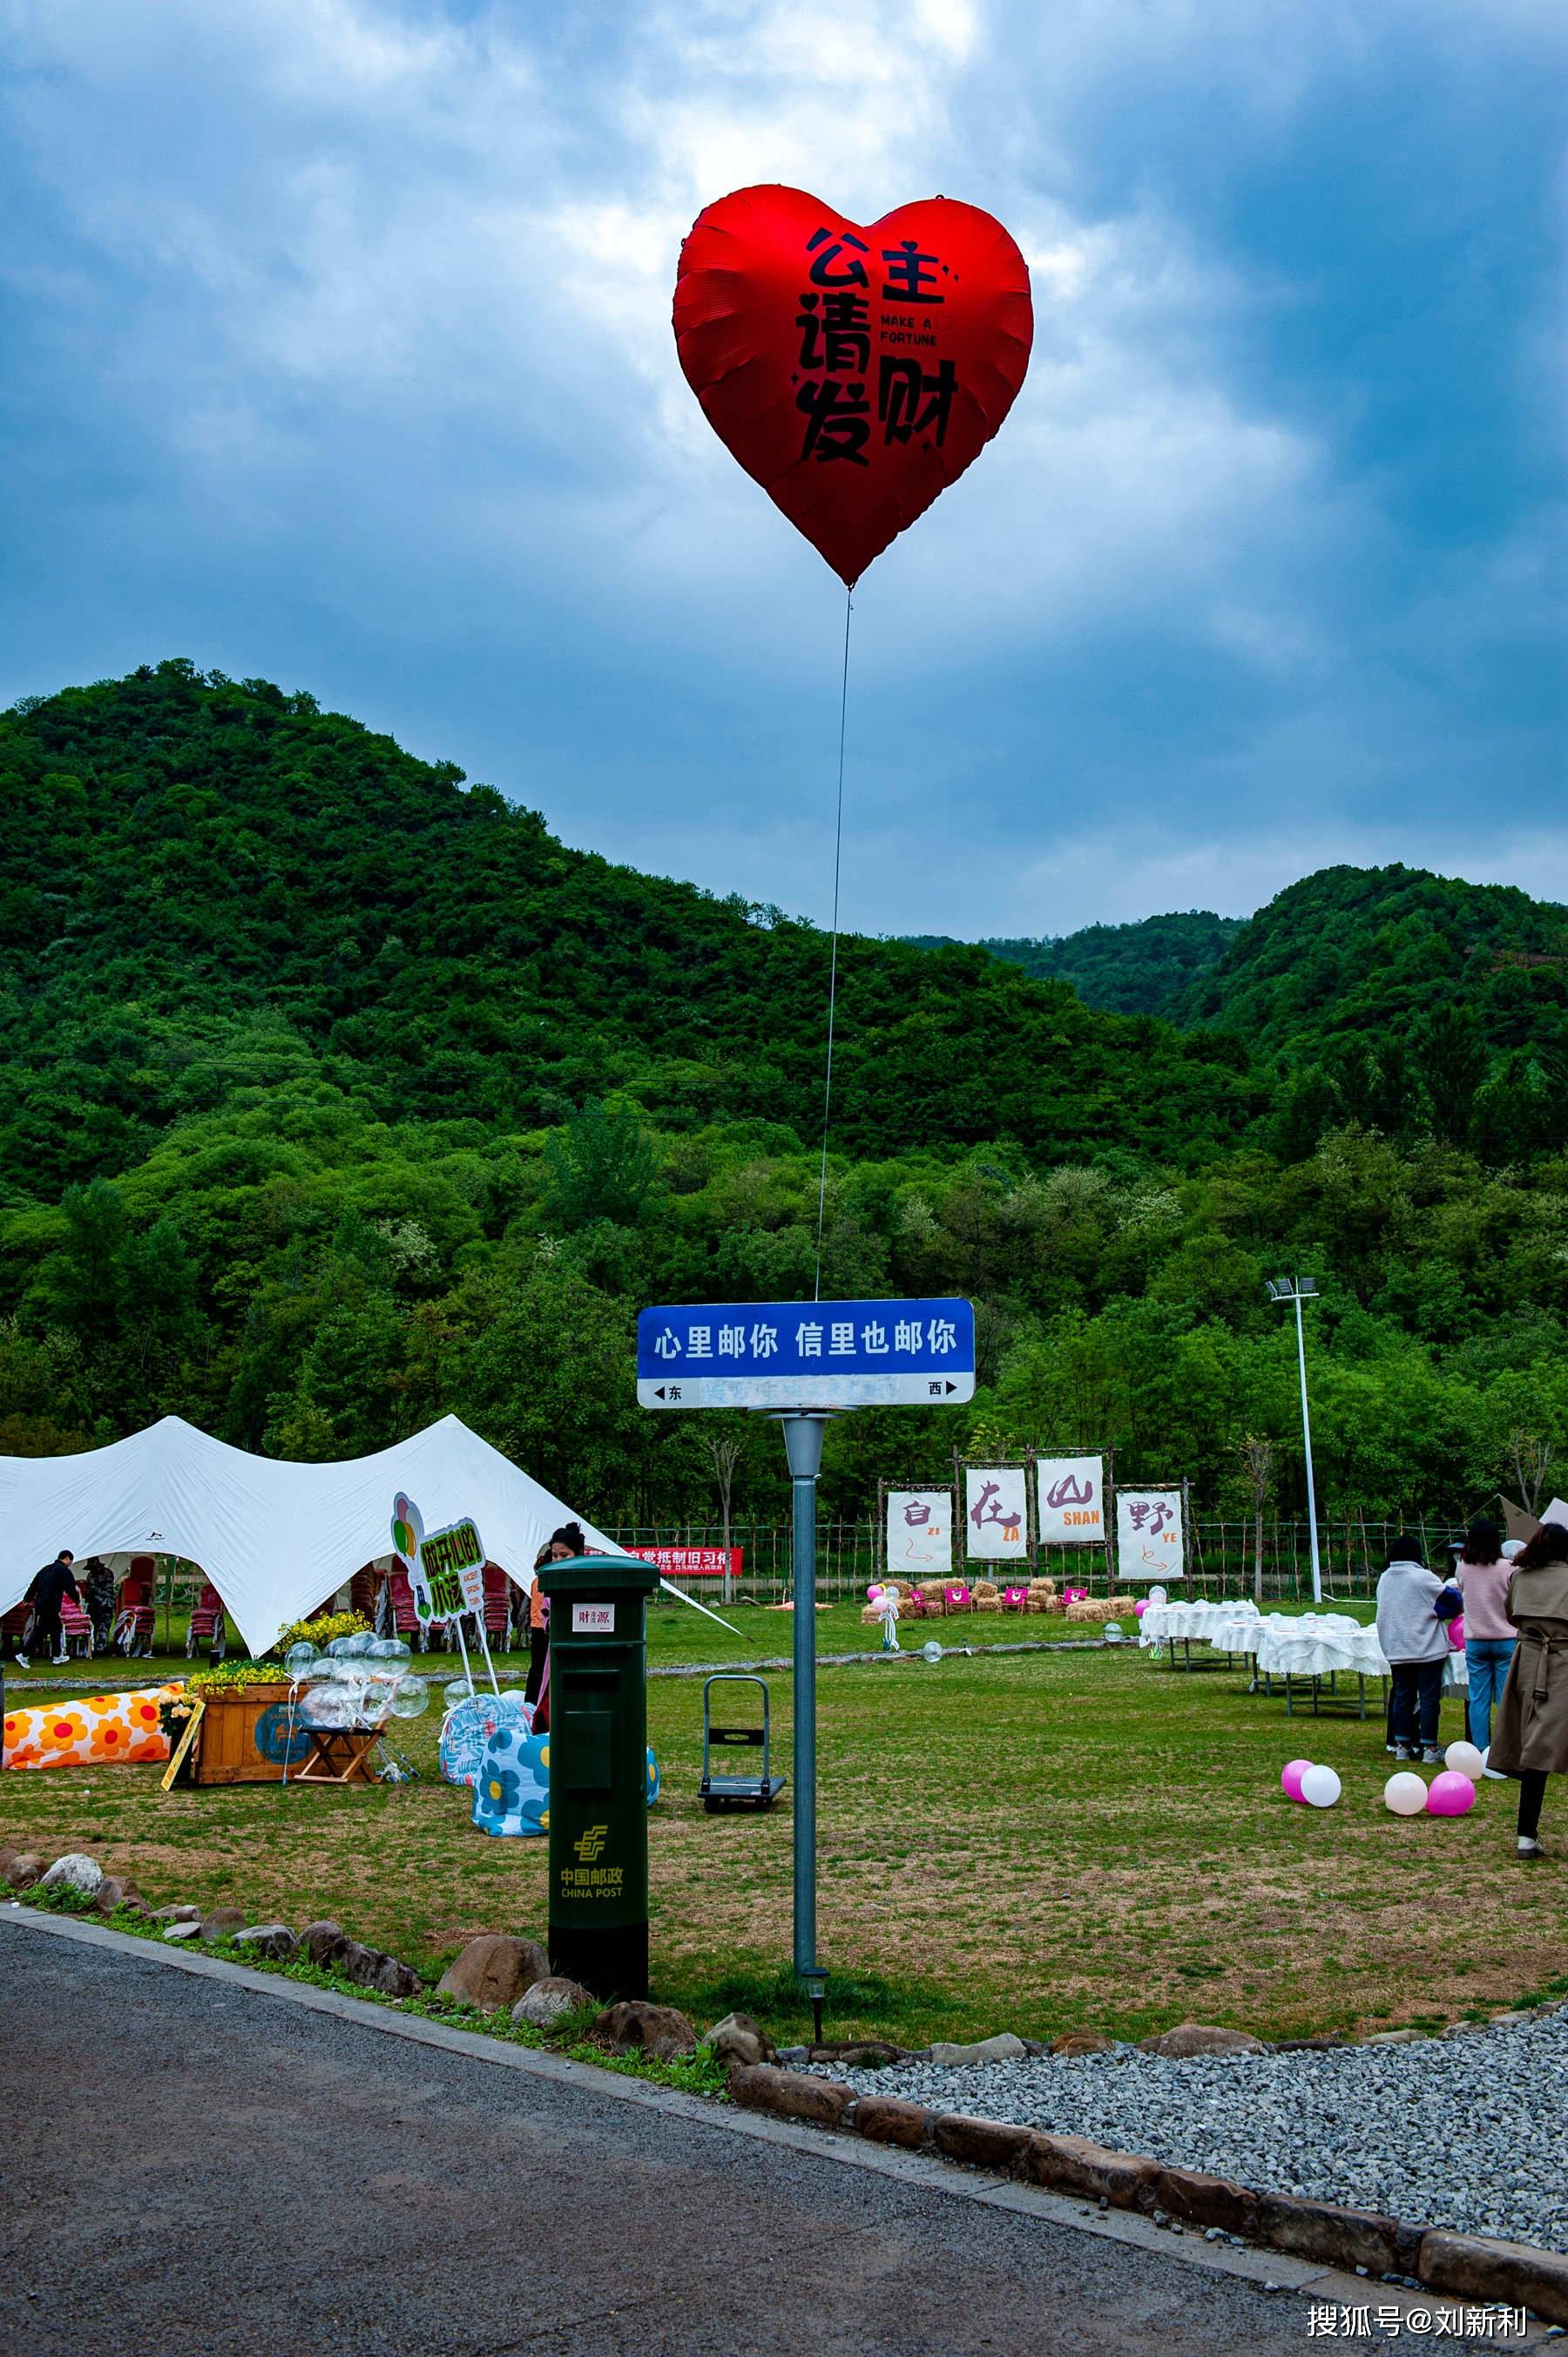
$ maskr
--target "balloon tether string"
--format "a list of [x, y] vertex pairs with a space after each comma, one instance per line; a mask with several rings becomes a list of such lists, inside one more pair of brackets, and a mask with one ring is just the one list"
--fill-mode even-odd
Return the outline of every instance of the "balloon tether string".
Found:
[[813, 1300], [821, 1300], [822, 1265], [825, 1221], [825, 1202], [834, 1049], [844, 772], [851, 616], [853, 611], [853, 589], [847, 587], [842, 673], [829, 993], [814, 1290]]

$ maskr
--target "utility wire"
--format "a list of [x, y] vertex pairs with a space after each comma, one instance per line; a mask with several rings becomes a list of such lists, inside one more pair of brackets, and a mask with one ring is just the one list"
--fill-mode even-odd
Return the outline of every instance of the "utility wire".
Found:
[[851, 617], [853, 609], [853, 593], [846, 589], [839, 740], [829, 995], [814, 1291], [813, 1300], [821, 1300], [822, 1266], [825, 1218], [825, 1198], [833, 1067], [842, 858], [842, 844]]

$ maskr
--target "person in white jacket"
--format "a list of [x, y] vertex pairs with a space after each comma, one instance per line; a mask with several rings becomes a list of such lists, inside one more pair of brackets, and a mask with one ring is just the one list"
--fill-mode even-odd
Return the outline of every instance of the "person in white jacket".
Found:
[[1439, 1598], [1451, 1597], [1457, 1609], [1457, 1592], [1421, 1562], [1421, 1541], [1406, 1532], [1399, 1534], [1378, 1584], [1376, 1620], [1379, 1643], [1391, 1666], [1390, 1743], [1402, 1760], [1434, 1765], [1439, 1763], [1438, 1729], [1444, 1668], [1449, 1651], [1446, 1619], [1439, 1616]]

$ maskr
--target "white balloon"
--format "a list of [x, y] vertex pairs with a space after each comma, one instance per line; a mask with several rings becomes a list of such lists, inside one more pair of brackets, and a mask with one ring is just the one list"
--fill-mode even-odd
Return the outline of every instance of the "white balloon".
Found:
[[1412, 1816], [1425, 1811], [1428, 1787], [1421, 1777], [1408, 1770], [1395, 1773], [1389, 1778], [1384, 1788], [1385, 1805], [1393, 1813], [1405, 1816]]
[[1152, 1605], [1165, 1605], [1168, 1600], [1167, 1591], [1163, 1585], [1155, 1585], [1148, 1590], [1148, 1602]]
[[1301, 1795], [1303, 1800], [1313, 1807], [1325, 1808], [1334, 1805], [1340, 1798], [1342, 1788], [1340, 1777], [1330, 1766], [1316, 1764], [1306, 1770], [1301, 1779]]
[[1447, 1746], [1444, 1755], [1444, 1764], [1448, 1770], [1462, 1774], [1473, 1781], [1482, 1773], [1485, 1766], [1485, 1758], [1481, 1750], [1467, 1740], [1458, 1740]]

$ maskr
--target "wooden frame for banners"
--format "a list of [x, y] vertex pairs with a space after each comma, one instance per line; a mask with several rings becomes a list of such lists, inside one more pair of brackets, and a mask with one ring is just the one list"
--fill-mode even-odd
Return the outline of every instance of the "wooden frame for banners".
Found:
[[[1029, 1448], [1017, 1457], [993, 1453], [983, 1458], [962, 1456], [956, 1446], [953, 1454], [954, 1527], [958, 1523], [957, 1501], [967, 1494], [964, 1475], [971, 1469], [1023, 1470], [1025, 1474], [1026, 1526], [1026, 1558], [1032, 1577], [1037, 1569], [1041, 1545], [1081, 1544], [1081, 1551], [1090, 1557], [1095, 1551], [1101, 1553], [1109, 1588], [1113, 1583], [1114, 1544], [1112, 1534], [1115, 1490], [1114, 1447], [1080, 1445]], [[1101, 1540], [1075, 1543], [1041, 1540], [1038, 1533], [1037, 1466], [1040, 1459], [1074, 1457], [1099, 1457], [1104, 1464]], [[969, 1557], [966, 1539], [965, 1563], [996, 1558]]]

